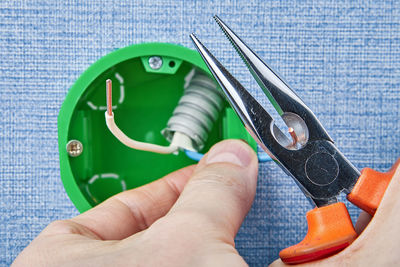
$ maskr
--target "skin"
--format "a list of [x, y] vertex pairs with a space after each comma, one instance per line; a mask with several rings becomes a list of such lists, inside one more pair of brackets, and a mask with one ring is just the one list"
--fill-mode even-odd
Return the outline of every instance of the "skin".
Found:
[[[145, 186], [118, 194], [92, 209], [72, 219], [56, 221], [47, 226], [15, 260], [12, 266], [134, 266], [248, 266], [235, 248], [234, 238], [254, 199], [258, 169], [257, 157], [250, 147], [241, 141], [227, 140], [215, 145], [196, 166], [189, 166]], [[400, 241], [400, 199], [396, 195], [400, 190], [400, 167], [390, 184], [378, 210], [372, 221], [368, 224], [370, 218], [363, 213], [357, 227], [361, 230], [368, 225], [356, 241], [342, 252], [327, 259], [306, 264], [308, 266], [365, 266], [396, 265], [400, 260], [400, 254], [395, 252]], [[271, 266], [285, 265], [278, 259]]]

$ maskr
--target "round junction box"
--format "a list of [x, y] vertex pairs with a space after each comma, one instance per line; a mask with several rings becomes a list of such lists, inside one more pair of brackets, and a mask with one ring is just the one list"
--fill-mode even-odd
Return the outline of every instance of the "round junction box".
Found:
[[[115, 51], [98, 60], [81, 75], [71, 88], [61, 108], [58, 119], [58, 133], [61, 179], [70, 198], [80, 212], [86, 211], [109, 197], [122, 191], [141, 186], [160, 178], [171, 172], [196, 162], [186, 157], [184, 153], [165, 155], [135, 150], [125, 146], [112, 135], [105, 124], [106, 98], [105, 81], [110, 78], [113, 83], [113, 110], [117, 125], [130, 137], [140, 141], [163, 145], [169, 145], [161, 133], [183, 93], [185, 77], [194, 67], [212, 77], [197, 51], [180, 46], [166, 43], [146, 43], [126, 47]], [[202, 152], [206, 152], [214, 144], [222, 139], [239, 138], [247, 140], [255, 150], [255, 142], [247, 133], [234, 112], [225, 103], [223, 110], [212, 130]]]

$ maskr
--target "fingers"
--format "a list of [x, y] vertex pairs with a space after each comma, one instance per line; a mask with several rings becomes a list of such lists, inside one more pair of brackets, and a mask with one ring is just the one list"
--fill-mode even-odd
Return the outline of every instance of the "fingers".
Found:
[[[387, 189], [373, 218], [367, 213], [362, 211], [355, 226], [357, 233], [361, 233], [357, 239], [348, 247], [341, 252], [328, 258], [305, 264], [305, 266], [396, 266], [400, 260], [400, 256], [398, 252], [398, 245], [400, 242], [400, 212], [400, 199], [398, 193], [400, 190], [400, 165], [396, 171]], [[285, 264], [279, 259], [269, 265], [274, 267], [281, 266]]]
[[179, 198], [171, 210], [167, 217], [186, 217], [185, 219], [188, 227], [193, 226], [200, 226], [205, 231], [209, 230], [222, 235], [232, 241], [250, 208], [254, 198], [256, 187], [258, 168], [258, 162], [256, 154], [248, 145], [241, 141], [235, 140], [226, 140], [215, 145], [211, 149], [204, 157], [196, 168], [191, 179], [188, 182]]
[[[114, 196], [92, 209], [70, 220], [75, 224], [74, 231], [81, 233], [86, 233], [88, 229], [99, 238], [105, 240], [117, 240], [125, 238], [135, 233], [145, 229], [156, 220], [166, 214], [179, 196], [189, 178], [194, 170], [194, 166], [190, 166], [170, 174], [163, 178], [147, 185], [132, 190], [126, 191]], [[87, 229], [76, 229], [77, 225], [82, 228]]]
[[361, 233], [369, 223], [371, 221], [372, 217], [371, 215], [364, 211], [361, 211], [360, 215], [359, 216], [355, 225], [355, 229], [358, 235], [361, 234]]
[[374, 216], [361, 234], [346, 250], [342, 252], [352, 256], [353, 258], [362, 259], [371, 266], [387, 266], [396, 262], [400, 262], [400, 256], [397, 251], [398, 245], [400, 242], [400, 213], [398, 212], [400, 209], [400, 200], [399, 196], [400, 186], [400, 167], [399, 165], [391, 181], [388, 186], [377, 210]]

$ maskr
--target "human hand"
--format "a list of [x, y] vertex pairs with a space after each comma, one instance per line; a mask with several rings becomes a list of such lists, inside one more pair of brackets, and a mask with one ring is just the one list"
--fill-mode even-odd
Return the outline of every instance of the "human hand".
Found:
[[[64, 265], [97, 266], [111, 265], [182, 266], [210, 265], [221, 266], [245, 266], [246, 264], [234, 248], [234, 237], [254, 198], [257, 172], [257, 158], [248, 146], [241, 142], [229, 140], [216, 145], [197, 166], [192, 166], [182, 169], [146, 186], [125, 192], [113, 197], [89, 211], [69, 220], [53, 222], [18, 256], [13, 266], [60, 266]], [[298, 266], [335, 266], [339, 265], [362, 266], [399, 265], [400, 256], [397, 252], [397, 245], [400, 241], [400, 213], [400, 199], [397, 194], [400, 190], [400, 168], [398, 168], [372, 221], [366, 213], [361, 214], [355, 229], [359, 232], [368, 224], [368, 226], [353, 244], [340, 253], [331, 257]], [[271, 266], [284, 266], [281, 260], [277, 260]], [[240, 162], [247, 162], [246, 166], [240, 167]]]
[[[328, 258], [308, 263], [297, 265], [298, 267], [307, 266], [383, 266], [399, 266], [400, 262], [400, 255], [398, 251], [398, 247], [400, 243], [400, 198], [398, 194], [400, 191], [400, 164], [389, 185], [373, 218], [366, 212], [362, 212], [355, 226], [357, 233], [361, 233], [357, 239], [348, 247], [341, 252]], [[279, 258], [269, 266], [272, 267], [287, 266]]]
[[12, 266], [177, 266], [246, 266], [245, 262], [235, 249], [234, 238], [254, 199], [258, 169], [257, 155], [242, 141], [227, 140], [215, 145], [196, 166], [186, 167], [148, 185], [118, 194], [92, 209], [72, 219], [56, 221], [47, 226], [15, 260]]

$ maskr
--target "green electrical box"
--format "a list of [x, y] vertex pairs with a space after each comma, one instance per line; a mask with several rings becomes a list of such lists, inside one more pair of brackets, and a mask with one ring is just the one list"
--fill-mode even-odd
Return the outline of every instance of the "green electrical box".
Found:
[[[196, 163], [181, 152], [167, 155], [135, 150], [125, 146], [116, 139], [107, 128], [105, 121], [106, 101], [105, 81], [110, 78], [113, 83], [113, 106], [116, 122], [126, 135], [140, 141], [163, 145], [170, 145], [161, 133], [184, 92], [185, 77], [194, 68], [205, 73], [212, 79], [212, 77], [197, 51], [180, 46], [166, 43], [146, 43], [131, 46], [114, 51], [96, 62], [82, 74], [71, 88], [61, 108], [58, 119], [58, 135], [61, 177], [65, 188], [71, 200], [80, 212], [86, 211], [109, 197], [122, 191], [138, 187], [158, 179], [171, 172], [188, 165]], [[222, 111], [213, 127], [201, 152], [205, 153], [214, 144], [223, 139], [236, 138], [244, 139], [256, 150], [256, 143], [247, 133], [234, 111], [224, 102]], [[151, 57], [161, 60], [162, 64], [157, 66], [160, 62], [152, 61]]]

